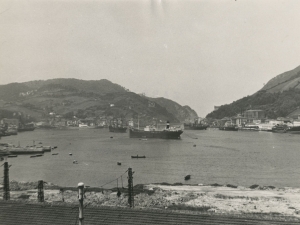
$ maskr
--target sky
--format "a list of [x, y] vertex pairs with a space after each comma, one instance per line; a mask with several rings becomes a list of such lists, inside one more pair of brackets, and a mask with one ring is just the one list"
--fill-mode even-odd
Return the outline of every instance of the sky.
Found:
[[0, 84], [59, 78], [74, 78], [86, 80], [94, 80], [107, 79], [137, 93], [144, 93], [150, 97], [164, 97], [175, 101], [182, 105], [188, 105], [204, 118], [216, 106], [227, 104], [258, 91], [272, 78], [279, 74], [299, 66], [300, 44], [300, 0], [183, 0], [179, 1], [173, 0], [102, 0], [0, 0]]

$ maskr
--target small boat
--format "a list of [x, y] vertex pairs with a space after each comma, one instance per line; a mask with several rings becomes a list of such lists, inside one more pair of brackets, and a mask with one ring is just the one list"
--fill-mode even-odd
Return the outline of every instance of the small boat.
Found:
[[17, 157], [17, 155], [8, 155], [9, 158], [13, 157]]
[[41, 154], [37, 154], [36, 157], [40, 157], [44, 155]]
[[70, 157], [72, 154], [73, 153], [69, 153]]
[[53, 149], [56, 149], [57, 147], [58, 146], [54, 146]]
[[189, 180], [191, 177], [191, 175], [186, 175], [184, 179], [187, 180]]
[[58, 155], [58, 153], [52, 153], [52, 155]]
[[146, 158], [146, 156], [140, 156], [136, 155], [138, 156], [131, 156], [131, 158]]
[[117, 165], [121, 165], [121, 162], [117, 162]]
[[196, 144], [194, 144], [193, 147], [196, 147]]
[[32, 155], [32, 156], [29, 157], [32, 158], [36, 157], [36, 155]]
[[78, 164], [77, 160], [73, 160], [73, 164]]

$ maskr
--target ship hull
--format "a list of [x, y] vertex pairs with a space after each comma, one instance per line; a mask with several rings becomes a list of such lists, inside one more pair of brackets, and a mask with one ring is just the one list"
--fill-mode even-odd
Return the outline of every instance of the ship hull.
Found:
[[30, 131], [34, 131], [35, 129], [35, 127], [31, 127], [29, 128], [18, 128], [18, 132]]
[[126, 133], [127, 128], [125, 127], [115, 127], [109, 126], [109, 132], [122, 133]]
[[148, 138], [165, 139], [180, 139], [180, 135], [184, 132], [180, 130], [178, 131], [143, 131], [130, 129], [129, 132], [129, 137], [132, 138]]
[[300, 126], [297, 126], [293, 127], [289, 127], [289, 129], [287, 129], [287, 132], [291, 134], [300, 134]]
[[238, 131], [238, 127], [220, 127], [219, 130], [228, 131]]
[[209, 127], [207, 126], [188, 126], [183, 129], [187, 130], [205, 130]]

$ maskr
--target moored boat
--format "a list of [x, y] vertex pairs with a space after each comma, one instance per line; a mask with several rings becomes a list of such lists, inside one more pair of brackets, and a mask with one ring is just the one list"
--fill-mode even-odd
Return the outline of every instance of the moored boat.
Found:
[[186, 175], [185, 178], [185, 180], [189, 180], [191, 177], [191, 175]]
[[300, 126], [289, 126], [287, 130], [287, 133], [296, 134], [300, 134]]
[[140, 156], [136, 155], [138, 156], [131, 156], [131, 158], [146, 158], [146, 156]]
[[228, 131], [238, 131], [238, 127], [235, 125], [227, 125], [229, 126], [225, 126], [219, 127], [219, 130]]
[[127, 127], [119, 126], [110, 125], [109, 128], [109, 132], [122, 133], [126, 133]]
[[114, 119], [110, 121], [110, 124], [108, 128], [109, 128], [109, 132], [121, 133], [125, 133], [127, 129], [127, 127], [123, 125], [123, 122], [121, 118], [117, 118], [119, 119]]
[[169, 126], [169, 122], [167, 122], [166, 128], [163, 130], [161, 130], [159, 131], [154, 128], [147, 127], [143, 130], [141, 130], [133, 128], [129, 129], [129, 137], [132, 138], [143, 138], [143, 139], [147, 138], [151, 138], [170, 139], [180, 139], [180, 135], [184, 132], [180, 129], [173, 128]]
[[27, 124], [23, 125], [25, 124], [20, 124], [18, 128], [18, 132], [28, 131], [32, 131], [35, 130], [34, 124]]
[[197, 125], [193, 124], [189, 125], [191, 124], [184, 124], [184, 129], [187, 130], [205, 130], [210, 126], [206, 125], [198, 124]]
[[272, 128], [272, 132], [277, 133], [286, 133], [289, 128], [286, 124], [278, 124], [273, 127]]

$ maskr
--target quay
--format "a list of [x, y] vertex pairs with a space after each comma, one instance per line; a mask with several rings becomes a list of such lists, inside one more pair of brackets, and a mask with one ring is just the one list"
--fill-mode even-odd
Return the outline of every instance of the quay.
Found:
[[[236, 225], [240, 224], [247, 225], [257, 225], [261, 224], [266, 225], [290, 225], [299, 224], [298, 222], [277, 220], [273, 219], [267, 220], [268, 219], [247, 218], [235, 217], [232, 215], [219, 215], [197, 214], [177, 213], [166, 210], [165, 211], [159, 210], [137, 209], [106, 207], [90, 207], [88, 206], [84, 208], [84, 223], [91, 225], [143, 225], [175, 225], [184, 225], [188, 224], [195, 225], [214, 225], [218, 224], [222, 225], [231, 224]], [[78, 224], [78, 207], [73, 205], [61, 204], [56, 205], [47, 203], [26, 203], [0, 200], [0, 225], [14, 225], [19, 224], [26, 225], [41, 224], [48, 225], [52, 224], [59, 225], [63, 225]]]

